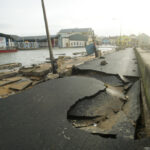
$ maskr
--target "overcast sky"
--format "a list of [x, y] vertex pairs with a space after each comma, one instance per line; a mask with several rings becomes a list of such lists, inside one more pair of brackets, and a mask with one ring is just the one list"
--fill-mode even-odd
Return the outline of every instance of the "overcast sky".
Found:
[[[85, 28], [89, 27], [93, 28], [96, 34], [100, 36], [119, 35], [121, 27], [121, 34], [133, 34], [131, 33], [137, 34], [145, 32], [150, 36], [150, 0], [45, 0], [45, 3], [47, 12], [47, 16], [49, 24], [50, 34], [56, 34], [60, 29], [71, 28]], [[41, 0], [0, 0], [0, 33], [16, 34], [21, 36], [34, 35], [41, 35], [45, 34], [45, 29], [41, 4]]]

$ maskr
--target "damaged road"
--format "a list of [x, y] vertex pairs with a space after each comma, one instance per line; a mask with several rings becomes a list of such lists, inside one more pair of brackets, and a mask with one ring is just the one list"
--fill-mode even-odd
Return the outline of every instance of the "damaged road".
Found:
[[[40, 150], [42, 149], [49, 150], [53, 149], [58, 150], [85, 150], [89, 149], [98, 150], [102, 149], [105, 150], [145, 150], [146, 147], [150, 147], [150, 138], [138, 139], [135, 138], [137, 123], [141, 113], [140, 98], [140, 82], [137, 67], [134, 63], [135, 59], [134, 52], [131, 48], [126, 50], [117, 52], [114, 55], [110, 54], [105, 57], [107, 64], [103, 65], [100, 63], [104, 58], [90, 61], [82, 65], [77, 66], [73, 68], [73, 76], [70, 77], [60, 78], [44, 82], [32, 88], [0, 100], [0, 148], [7, 150], [15, 149], [16, 150], [22, 150], [33, 149]], [[119, 61], [119, 57], [122, 64], [125, 68], [120, 68], [121, 64], [117, 66], [117, 61], [112, 57], [116, 57]], [[114, 66], [110, 65], [111, 61]], [[53, 78], [57, 78], [57, 76], [53, 76]], [[121, 59], [126, 56], [126, 59]], [[127, 63], [126, 65], [122, 63]], [[31, 79], [36, 79], [35, 77]]]
[[97, 134], [102, 136], [109, 137], [116, 138], [120, 137], [132, 139], [135, 139], [136, 135], [136, 129], [138, 120], [141, 114], [140, 97], [140, 83], [137, 63], [135, 63], [136, 59], [133, 49], [126, 49], [126, 50], [113, 53], [99, 59], [93, 60], [85, 63], [81, 65], [74, 68], [73, 71], [74, 74], [80, 76], [85, 76], [93, 78], [103, 82], [106, 88], [104, 91], [100, 91], [95, 95], [78, 100], [70, 109], [68, 112], [68, 118], [73, 125], [77, 128], [84, 130], [93, 134]]
[[140, 115], [140, 99], [139, 101], [140, 93], [140, 83], [141, 82], [137, 81], [125, 96], [122, 91], [116, 88], [113, 88], [107, 87], [106, 91], [102, 91], [100, 92], [96, 95], [84, 98], [85, 99], [80, 100], [73, 106], [72, 106], [68, 112], [68, 119], [70, 118], [71, 121], [74, 126], [89, 132], [93, 134], [105, 135], [106, 137], [110, 135], [116, 138], [121, 137], [125, 138], [134, 139], [135, 135], [136, 123]]
[[104, 91], [106, 86], [100, 81], [87, 77], [81, 77], [75, 76], [73, 77], [69, 77], [52, 80], [40, 84], [34, 87], [16, 95], [13, 95], [0, 101], [0, 121], [1, 119], [0, 128], [0, 145], [1, 149], [9, 150], [13, 149], [18, 150], [23, 149], [21, 150], [34, 149], [39, 150], [44, 149], [67, 150], [75, 150], [80, 149], [84, 150], [91, 149], [97, 150], [101, 149], [106, 150], [127, 150], [125, 149], [134, 150], [144, 150], [144, 147], [150, 146], [149, 139], [137, 140], [126, 138], [118, 137], [117, 139], [109, 138], [111, 139], [105, 138], [101, 136], [89, 134], [89, 133], [78, 129], [73, 127], [71, 123], [67, 119], [67, 114], [70, 107], [74, 105], [78, 100], [86, 96], [89, 97], [92, 95], [94, 95], [100, 91]]

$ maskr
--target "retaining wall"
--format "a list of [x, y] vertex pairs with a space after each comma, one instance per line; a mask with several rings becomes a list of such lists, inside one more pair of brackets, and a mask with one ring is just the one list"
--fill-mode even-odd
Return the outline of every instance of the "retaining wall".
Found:
[[136, 54], [138, 61], [140, 71], [143, 84], [144, 88], [144, 90], [147, 102], [147, 103], [150, 110], [150, 50], [146, 50], [138, 49], [136, 50]]

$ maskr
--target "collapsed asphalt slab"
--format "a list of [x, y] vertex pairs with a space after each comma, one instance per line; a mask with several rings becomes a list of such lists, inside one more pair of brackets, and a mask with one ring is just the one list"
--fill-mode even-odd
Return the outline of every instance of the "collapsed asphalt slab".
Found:
[[97, 134], [101, 136], [114, 138], [121, 137], [132, 139], [135, 139], [137, 134], [136, 130], [139, 123], [139, 119], [142, 115], [140, 99], [140, 84], [138, 68], [135, 55], [133, 49], [125, 49], [127, 50], [120, 51], [113, 53], [92, 61], [86, 62], [86, 63], [76, 67], [74, 67], [73, 72], [76, 75], [81, 76], [85, 76], [94, 78], [104, 82], [106, 87], [106, 91], [104, 91], [92, 96], [83, 98], [83, 99], [78, 101], [75, 105], [72, 106], [68, 113], [68, 118], [74, 127], [81, 129], [93, 134]]
[[109, 137], [111, 134], [112, 138], [114, 137], [122, 137], [132, 139], [134, 139], [135, 135], [136, 125], [138, 119], [141, 113], [140, 108], [140, 82], [139, 81], [135, 82], [129, 91], [128, 90], [127, 97], [128, 97], [126, 100], [125, 96], [122, 91], [122, 88], [114, 87], [109, 87], [104, 91], [102, 91], [95, 95], [88, 97], [86, 97], [80, 100], [74, 105], [72, 106], [68, 112], [68, 117], [71, 121], [74, 126], [81, 129], [91, 133], [96, 134], [105, 135], [105, 137]]
[[[85, 63], [77, 67], [76, 68], [80, 70], [90, 70], [103, 72], [107, 74], [116, 74], [114, 75], [120, 74], [126, 76], [132, 76], [139, 77], [139, 73], [137, 63], [135, 54], [133, 49], [131, 48], [124, 50], [113, 53], [106, 55], [103, 59], [99, 59], [99, 58]], [[105, 60], [105, 64], [103, 63]]]
[[97, 135], [93, 135], [86, 132], [73, 127], [71, 123], [67, 119], [67, 112], [72, 105], [78, 100], [86, 96], [89, 96], [94, 94], [101, 90], [105, 89], [103, 83], [95, 79], [84, 77], [68, 77], [60, 79], [48, 81], [25, 91], [19, 94], [11, 96], [0, 101], [0, 149], [11, 150], [13, 149], [18, 150], [28, 150], [32, 149], [41, 150], [41, 149], [48, 150], [81, 150], [85, 150], [90, 149], [97, 150], [101, 149], [108, 150], [118, 150], [122, 149], [140, 150], [144, 150], [144, 147], [150, 146], [149, 139], [137, 140], [131, 140], [124, 138], [113, 139], [105, 138], [101, 137]]

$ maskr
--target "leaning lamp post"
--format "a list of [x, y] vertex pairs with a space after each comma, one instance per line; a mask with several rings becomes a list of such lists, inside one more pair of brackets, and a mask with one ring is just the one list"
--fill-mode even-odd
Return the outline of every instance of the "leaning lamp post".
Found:
[[56, 73], [56, 67], [55, 60], [53, 55], [52, 46], [51, 39], [49, 31], [47, 18], [46, 13], [44, 2], [44, 0], [41, 0], [42, 4], [44, 19], [45, 23], [45, 27], [46, 31], [48, 44], [49, 50], [50, 59], [52, 67], [52, 72], [55, 73]]

